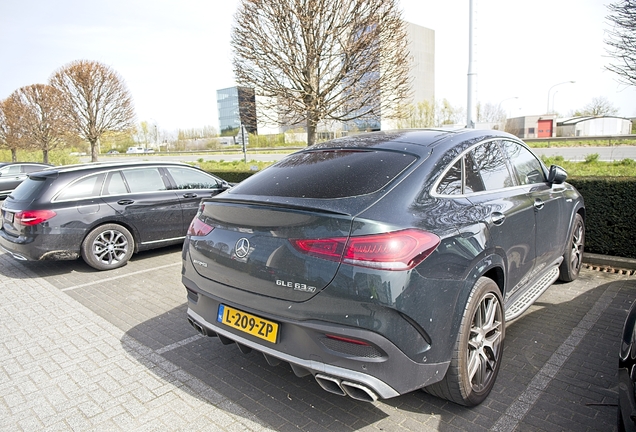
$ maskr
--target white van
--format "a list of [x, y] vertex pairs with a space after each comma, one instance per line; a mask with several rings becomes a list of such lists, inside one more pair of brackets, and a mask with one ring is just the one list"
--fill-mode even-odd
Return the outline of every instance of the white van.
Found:
[[126, 153], [129, 154], [145, 153], [145, 149], [142, 147], [129, 147]]

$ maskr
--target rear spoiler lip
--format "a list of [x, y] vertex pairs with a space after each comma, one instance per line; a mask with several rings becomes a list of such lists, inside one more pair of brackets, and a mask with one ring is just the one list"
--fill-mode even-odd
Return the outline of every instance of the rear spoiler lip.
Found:
[[280, 197], [281, 201], [276, 200], [274, 201], [260, 199], [248, 198], [228, 198], [225, 196], [222, 198], [215, 197], [209, 198], [205, 198], [201, 200], [201, 204], [208, 203], [239, 204], [255, 205], [260, 206], [265, 206], [280, 209], [284, 209], [304, 211], [308, 211], [325, 214], [353, 217], [353, 214], [322, 208], [317, 206], [294, 204], [287, 202], [281, 202], [285, 199]]

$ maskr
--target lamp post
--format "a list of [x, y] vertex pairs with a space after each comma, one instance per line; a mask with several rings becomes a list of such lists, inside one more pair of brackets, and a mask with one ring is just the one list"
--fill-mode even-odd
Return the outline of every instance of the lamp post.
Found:
[[558, 83], [550, 87], [548, 93], [547, 105], [546, 114], [549, 114], [550, 112], [550, 94], [553, 88], [560, 85], [565, 84], [571, 83], [575, 83], [576, 82], [572, 80], [570, 81], [566, 81]]

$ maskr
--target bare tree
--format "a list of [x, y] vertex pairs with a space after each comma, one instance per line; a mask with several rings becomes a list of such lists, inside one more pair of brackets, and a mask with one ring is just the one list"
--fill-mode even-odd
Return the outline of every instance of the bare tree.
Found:
[[275, 123], [290, 125], [306, 122], [309, 146], [315, 142], [317, 124], [322, 121], [332, 120], [345, 122], [357, 119], [401, 118], [404, 114], [402, 102], [410, 96], [409, 59], [405, 24], [395, 0], [241, 0], [232, 31], [233, 62], [235, 75], [240, 85], [254, 88], [259, 101], [264, 100], [258, 114]]
[[608, 36], [605, 42], [610, 47], [607, 51], [615, 61], [605, 68], [619, 75], [619, 81], [628, 85], [636, 85], [636, 0], [620, 0], [607, 6], [611, 13], [607, 18], [614, 27], [608, 32]]
[[575, 116], [596, 116], [615, 115], [618, 113], [618, 109], [614, 106], [611, 103], [606, 97], [600, 96], [601, 97], [596, 97], [581, 110], [576, 110], [574, 113]]
[[65, 144], [64, 137], [68, 131], [67, 124], [61, 110], [61, 93], [52, 86], [41, 84], [35, 84], [17, 89], [10, 97], [14, 104], [14, 108], [20, 115], [19, 127], [23, 138], [28, 141], [28, 146], [42, 150], [44, 163], [49, 163], [49, 151]]
[[0, 147], [8, 149], [11, 151], [12, 162], [17, 162], [17, 151], [25, 146], [26, 142], [22, 134], [21, 121], [22, 112], [19, 105], [13, 96], [0, 101]]
[[478, 103], [477, 106], [477, 122], [494, 123], [505, 123], [507, 116], [505, 110], [501, 106], [501, 104], [497, 105], [488, 102], [484, 104]]
[[101, 136], [108, 132], [118, 132], [133, 128], [135, 116], [132, 99], [122, 78], [114, 70], [96, 61], [77, 60], [57, 70], [50, 79], [50, 84], [62, 92], [62, 109], [74, 130], [79, 136], [89, 142], [91, 147], [91, 161], [97, 161], [99, 152], [98, 144]]

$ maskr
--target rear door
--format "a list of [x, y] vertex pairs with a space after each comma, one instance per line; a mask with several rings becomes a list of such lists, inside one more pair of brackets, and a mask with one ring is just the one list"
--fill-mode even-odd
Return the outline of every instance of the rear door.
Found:
[[184, 237], [183, 220], [180, 201], [175, 192], [169, 189], [169, 183], [158, 167], [139, 167], [113, 171], [108, 173], [102, 194], [102, 199], [119, 214], [122, 219], [136, 230], [139, 236], [141, 245]]
[[533, 199], [525, 191], [517, 186], [516, 181], [508, 166], [497, 141], [491, 141], [480, 145], [466, 155], [466, 186], [469, 191], [468, 199], [477, 207], [476, 212], [482, 216], [490, 235], [490, 246], [506, 257], [507, 283], [507, 295], [510, 295], [528, 281], [534, 266], [536, 250], [535, 243], [536, 232]]

